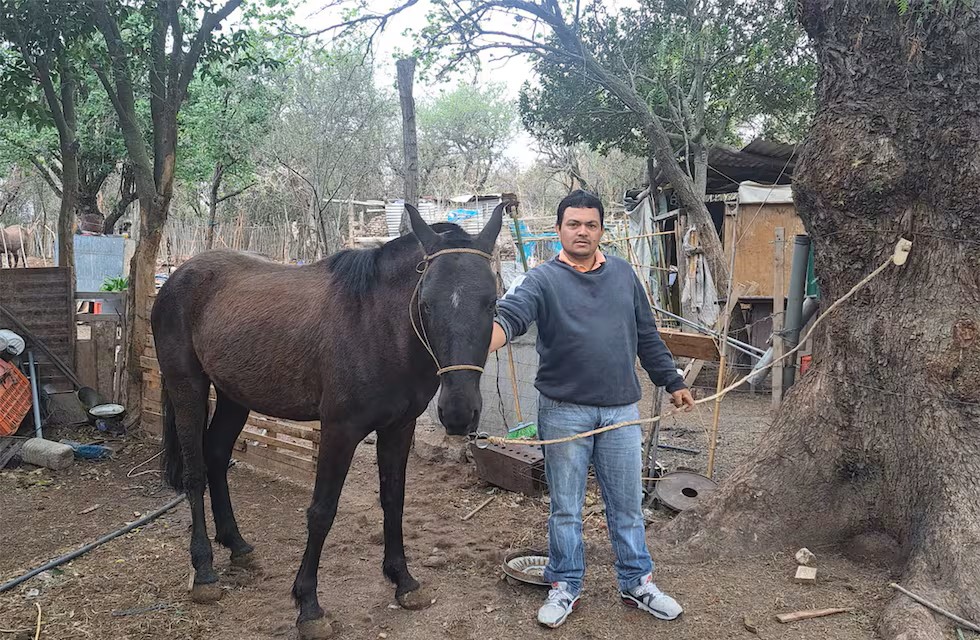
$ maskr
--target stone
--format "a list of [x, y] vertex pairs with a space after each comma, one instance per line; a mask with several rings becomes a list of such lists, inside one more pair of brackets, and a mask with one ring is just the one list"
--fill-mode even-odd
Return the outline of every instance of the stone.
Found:
[[808, 566], [812, 565], [815, 560], [815, 555], [810, 551], [806, 548], [802, 548], [796, 552], [795, 557], [796, 560], [799, 565]]

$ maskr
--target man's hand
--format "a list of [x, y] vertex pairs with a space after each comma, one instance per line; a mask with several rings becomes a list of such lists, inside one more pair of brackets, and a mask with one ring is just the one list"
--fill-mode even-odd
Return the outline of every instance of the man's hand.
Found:
[[671, 395], [671, 402], [674, 406], [679, 408], [683, 407], [685, 412], [689, 412], [695, 407], [695, 402], [692, 394], [689, 389], [685, 388], [674, 392]]

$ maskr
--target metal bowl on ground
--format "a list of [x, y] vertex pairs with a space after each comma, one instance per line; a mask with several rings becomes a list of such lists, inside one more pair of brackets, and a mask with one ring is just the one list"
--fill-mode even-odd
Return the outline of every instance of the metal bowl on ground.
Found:
[[113, 433], [118, 432], [122, 430], [122, 421], [126, 414], [126, 408], [120, 404], [110, 403], [104, 403], [88, 408], [87, 412], [90, 418], [100, 431], [107, 431]]
[[515, 582], [547, 587], [550, 583], [544, 579], [544, 571], [548, 561], [547, 553], [538, 550], [524, 549], [511, 552], [506, 555], [502, 564], [503, 573], [511, 584]]

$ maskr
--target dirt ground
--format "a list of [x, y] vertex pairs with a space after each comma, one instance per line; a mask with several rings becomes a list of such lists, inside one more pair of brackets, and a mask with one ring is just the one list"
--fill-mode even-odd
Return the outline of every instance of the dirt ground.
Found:
[[[546, 501], [503, 492], [467, 523], [460, 519], [492, 491], [466, 464], [432, 465], [411, 457], [405, 518], [409, 562], [415, 576], [435, 591], [436, 603], [426, 611], [410, 612], [394, 606], [393, 587], [382, 578], [381, 513], [373, 446], [360, 446], [321, 560], [319, 595], [344, 639], [500, 638], [671, 638], [675, 640], [753, 637], [745, 625], [756, 626], [758, 638], [861, 640], [873, 637], [877, 615], [889, 593], [887, 571], [857, 564], [817, 548], [818, 584], [794, 584], [794, 546], [770, 556], [722, 560], [694, 565], [664, 549], [655, 552], [657, 583], [680, 601], [687, 611], [677, 622], [663, 622], [621, 605], [616, 591], [611, 552], [601, 514], [586, 518], [588, 572], [582, 606], [560, 630], [538, 628], [534, 616], [544, 593], [539, 587], [512, 585], [501, 579], [500, 559], [511, 548], [546, 547]], [[295, 610], [288, 594], [305, 544], [305, 515], [311, 490], [238, 465], [230, 470], [231, 491], [243, 535], [257, 547], [262, 574], [232, 570], [225, 549], [215, 547], [216, 562], [227, 592], [217, 605], [193, 605], [187, 596], [189, 511], [186, 503], [146, 526], [0, 595], [0, 639], [33, 638], [37, 602], [43, 611], [41, 638], [182, 639], [294, 638]], [[0, 582], [130, 522], [170, 500], [174, 494], [160, 487], [159, 472], [126, 477], [132, 468], [158, 451], [156, 444], [129, 437], [111, 462], [79, 462], [62, 473], [22, 466], [0, 473]], [[768, 396], [731, 395], [723, 405], [717, 477], [723, 479], [755, 445], [770, 416]], [[665, 423], [662, 442], [705, 450], [712, 412], [702, 406], [701, 411]], [[851, 607], [850, 613], [782, 626], [774, 614], [823, 607]], [[707, 455], [665, 455], [668, 466], [704, 470]], [[658, 528], [672, 516], [656, 511], [647, 538], [655, 544]], [[156, 460], [134, 472], [156, 468]], [[83, 432], [76, 439], [95, 437]]]

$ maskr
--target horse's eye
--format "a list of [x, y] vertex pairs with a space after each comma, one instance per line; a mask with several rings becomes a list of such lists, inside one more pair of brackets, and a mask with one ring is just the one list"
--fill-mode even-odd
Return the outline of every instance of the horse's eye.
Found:
[[431, 308], [428, 302], [423, 301], [420, 305], [421, 311], [427, 314], [431, 312]]

